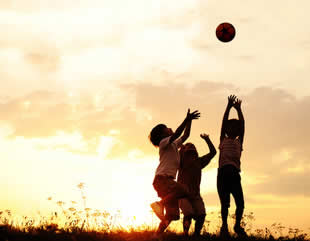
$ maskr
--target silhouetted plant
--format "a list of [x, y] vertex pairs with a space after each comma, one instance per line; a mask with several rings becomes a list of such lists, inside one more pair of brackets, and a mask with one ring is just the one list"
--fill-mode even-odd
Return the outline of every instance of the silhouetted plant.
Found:
[[[81, 193], [82, 204], [82, 208], [79, 208], [76, 201], [72, 201], [67, 203], [63, 201], [55, 201], [57, 211], [53, 211], [47, 216], [43, 216], [39, 211], [36, 217], [24, 216], [20, 218], [14, 218], [10, 210], [0, 211], [0, 240], [5, 240], [3, 234], [20, 237], [14, 240], [32, 240], [31, 235], [38, 237], [42, 236], [42, 240], [52, 240], [55, 235], [61, 237], [56, 240], [135, 240], [139, 241], [146, 240], [151, 240], [154, 233], [154, 225], [152, 219], [152, 224], [145, 223], [139, 226], [135, 226], [136, 216], [127, 219], [129, 226], [123, 227], [118, 221], [123, 216], [119, 210], [113, 215], [109, 212], [96, 209], [87, 208], [86, 198], [84, 190], [85, 184], [81, 182], [78, 186]], [[273, 223], [270, 228], [266, 227], [252, 230], [255, 217], [253, 212], [243, 214], [242, 225], [250, 236], [248, 240], [273, 240], [275, 239], [289, 241], [302, 241], [307, 240], [307, 234], [297, 228], [287, 228], [280, 223]], [[210, 212], [207, 215], [202, 231], [203, 236], [207, 240], [220, 240], [217, 236], [221, 223], [220, 212]], [[176, 233], [175, 226], [172, 225], [165, 235], [163, 240], [171, 241], [174, 240], [192, 240], [189, 238], [185, 238]], [[235, 215], [231, 214], [228, 218], [231, 231], [235, 220]], [[54, 202], [52, 197], [48, 197], [47, 201]], [[29, 239], [21, 239], [22, 235], [29, 237]], [[211, 229], [215, 229], [215, 233], [210, 232]]]

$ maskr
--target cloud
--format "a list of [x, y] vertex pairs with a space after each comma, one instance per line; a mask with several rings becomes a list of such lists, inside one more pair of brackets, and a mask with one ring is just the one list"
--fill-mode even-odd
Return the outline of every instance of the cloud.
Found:
[[[141, 0], [127, 1], [81, 1], [77, 3], [73, 1], [44, 1], [30, 0], [27, 4], [17, 1], [3, 1], [0, 16], [3, 23], [0, 40], [0, 62], [4, 66], [0, 73], [0, 78], [4, 80], [5, 88], [12, 92], [31, 92], [30, 86], [36, 86], [40, 89], [49, 88], [57, 89], [64, 88], [85, 88], [85, 83], [91, 81], [95, 89], [102, 79], [124, 83], [129, 79], [134, 83], [147, 82], [147, 77], [152, 76], [154, 68], [166, 70], [177, 74], [190, 73], [195, 76], [228, 83], [234, 83], [253, 89], [263, 82], [269, 85], [276, 83], [281, 87], [290, 88], [305, 93], [304, 88], [291, 84], [297, 73], [302, 84], [307, 81], [308, 53], [301, 43], [308, 42], [302, 22], [305, 23], [307, 18], [303, 11], [308, 5], [308, 1], [302, 1], [297, 5], [275, 1], [270, 4], [267, 12], [265, 8], [265, 2], [256, 1], [249, 3], [242, 1], [234, 2], [194, 1], [151, 1], [147, 3]], [[225, 45], [215, 38], [215, 27], [224, 20], [223, 16], [234, 24], [237, 30], [237, 35], [234, 41]], [[285, 68], [286, 73], [280, 81], [277, 77]], [[287, 36], [282, 42], [273, 36], [283, 36]], [[277, 8], [281, 4], [281, 11]], [[288, 20], [288, 15], [293, 17]]]
[[144, 83], [135, 85], [124, 85], [124, 87], [135, 92], [136, 94], [136, 101], [137, 107], [148, 111], [153, 117], [168, 116], [174, 116], [181, 112], [181, 113], [186, 111], [186, 107], [199, 106], [214, 103], [220, 100], [221, 95], [231, 89], [236, 90], [232, 85], [207, 81], [201, 81], [201, 82], [192, 84], [190, 76], [186, 76], [178, 78], [174, 81], [171, 81], [171, 76], [167, 75], [165, 83], [161, 84]]
[[[310, 153], [307, 146], [309, 142], [308, 138], [310, 135], [308, 125], [310, 118], [308, 110], [310, 103], [310, 97], [305, 97], [298, 99], [287, 91], [274, 88], [262, 87], [241, 95], [246, 122], [246, 129], [244, 151], [242, 158], [242, 168], [245, 174], [254, 177], [263, 175], [268, 177], [259, 184], [254, 184], [252, 192], [264, 192], [269, 193], [276, 189], [275, 193], [285, 195], [308, 195], [306, 183], [310, 183], [307, 165]], [[211, 136], [217, 146], [222, 115], [226, 104], [226, 95], [238, 91], [235, 86], [205, 81], [186, 88], [184, 84], [174, 83], [159, 85], [144, 84], [128, 87], [136, 90], [137, 107], [152, 115], [154, 124], [162, 122], [167, 124], [175, 129], [182, 120], [186, 107], [200, 110], [202, 114], [201, 120], [194, 121], [192, 135], [205, 130], [211, 132]], [[199, 143], [199, 149], [202, 149], [199, 138], [191, 137], [193, 141]], [[305, 171], [298, 173], [300, 169]]]
[[54, 134], [58, 130], [70, 128], [70, 120], [67, 118], [72, 111], [70, 105], [61, 101], [55, 93], [44, 91], [38, 91], [22, 97], [10, 99], [6, 102], [1, 104], [1, 110], [0, 115], [2, 120], [11, 124], [14, 128], [14, 135], [21, 136], [45, 136]]
[[167, 121], [171, 123], [175, 122], [175, 129], [185, 116], [188, 107], [192, 107], [186, 101], [191, 100], [191, 104], [195, 108], [196, 103], [202, 102], [206, 103], [210, 101], [211, 93], [207, 97], [204, 93], [211, 92], [222, 92], [221, 88], [227, 85], [213, 83], [209, 83], [202, 83], [198, 86], [189, 88], [182, 84], [174, 84], [172, 89], [165, 86], [154, 86], [150, 84], [132, 85], [122, 85], [118, 88], [112, 88], [102, 89], [93, 96], [89, 93], [77, 92], [73, 92], [35, 91], [20, 97], [16, 97], [4, 98], [0, 105], [0, 116], [2, 123], [10, 126], [12, 129], [11, 139], [20, 136], [27, 138], [46, 138], [57, 135], [58, 132], [70, 133], [79, 132], [89, 144], [89, 151], [96, 151], [101, 135], [109, 135], [111, 130], [118, 130], [115, 136], [118, 140], [109, 153], [109, 157], [127, 155], [128, 151], [137, 148], [147, 154], [153, 154], [157, 151], [150, 143], [147, 137], [151, 129], [157, 122]]
[[[310, 119], [308, 110], [310, 103], [310, 97], [297, 98], [285, 90], [263, 87], [244, 93], [234, 85], [209, 81], [191, 82], [191, 78], [186, 75], [175, 76], [169, 73], [162, 73], [158, 76], [167, 81], [160, 83], [124, 84], [112, 87], [97, 94], [78, 92], [72, 94], [63, 92], [37, 91], [21, 97], [8, 99], [0, 104], [0, 117], [4, 123], [12, 127], [13, 131], [11, 138], [22, 136], [26, 138], [31, 138], [55, 136], [60, 131], [67, 133], [79, 132], [88, 144], [88, 150], [95, 153], [100, 142], [100, 136], [109, 136], [112, 130], [119, 130], [113, 134], [116, 141], [107, 154], [107, 158], [120, 157], [125, 159], [130, 150], [138, 149], [145, 155], [157, 155], [157, 149], [152, 146], [147, 138], [151, 129], [158, 123], [164, 123], [175, 130], [185, 117], [187, 108], [197, 109], [202, 112], [201, 119], [193, 123], [190, 141], [195, 143], [200, 153], [206, 152], [207, 148], [198, 135], [203, 132], [209, 133], [216, 147], [219, 143], [219, 132], [228, 94], [235, 93], [243, 100], [243, 107], [246, 123], [244, 150], [241, 161], [244, 174], [246, 179], [264, 176], [259, 182], [249, 182], [247, 188], [250, 193], [275, 193], [281, 195], [309, 195], [306, 183], [310, 183], [308, 160], [309, 154], [308, 146], [310, 133], [307, 127]], [[231, 117], [236, 116], [235, 110], [231, 112]], [[217, 167], [216, 160], [210, 167]]]
[[[310, 183], [309, 172], [308, 157], [310, 153], [307, 147], [309, 133], [308, 123], [310, 119], [309, 113], [307, 110], [310, 104], [310, 98], [308, 97], [297, 99], [292, 95], [285, 91], [277, 89], [265, 88], [259, 88], [243, 98], [245, 99], [246, 133], [243, 160], [243, 165], [246, 174], [255, 176], [259, 173], [264, 176], [268, 175], [264, 182], [248, 187], [255, 192], [274, 193], [278, 195], [310, 195], [306, 186]], [[303, 170], [299, 173], [295, 170]]]
[[251, 188], [254, 188], [255, 192], [262, 193], [266, 193], [275, 195], [283, 197], [290, 196], [299, 196], [310, 197], [310, 192], [309, 190], [310, 186], [310, 179], [309, 177], [310, 173], [309, 169], [301, 173], [278, 173], [276, 172], [270, 177], [264, 183], [251, 186]]
[[[13, 138], [22, 137], [27, 139], [40, 138], [47, 138], [54, 137], [61, 133], [67, 135], [79, 133], [88, 146], [83, 148], [80, 152], [91, 153], [97, 152], [98, 147], [102, 141], [101, 136], [112, 136], [116, 138], [115, 144], [112, 148], [111, 152], [107, 153], [108, 157], [126, 156], [129, 150], [139, 148], [147, 143], [148, 145], [147, 133], [137, 135], [137, 131], [148, 117], [146, 114], [136, 112], [135, 107], [130, 99], [131, 97], [119, 91], [113, 95], [109, 89], [101, 91], [101, 95], [92, 96], [85, 93], [80, 93], [75, 95], [70, 93], [45, 91], [35, 91], [24, 96], [7, 98], [0, 103], [0, 117], [2, 126], [9, 126], [11, 130], [9, 138]], [[56, 148], [62, 148], [73, 151], [69, 143], [61, 142], [52, 146]], [[128, 101], [124, 102], [125, 98]]]
[[[292, 95], [285, 91], [276, 89], [264, 88], [258, 88], [249, 95], [245, 97], [247, 99], [246, 106], [246, 113], [247, 117], [250, 121], [247, 122], [247, 137], [249, 142], [257, 144], [251, 145], [249, 151], [251, 152], [255, 150], [256, 145], [265, 153], [278, 153], [284, 150], [292, 151], [296, 157], [303, 152], [303, 155], [307, 153], [306, 143], [308, 142], [307, 136], [309, 136], [309, 129], [307, 124], [310, 118], [310, 115], [307, 110], [310, 103], [310, 98], [308, 97], [297, 99]], [[256, 168], [256, 163], [252, 163]], [[268, 159], [271, 159], [271, 154]], [[266, 159], [268, 157], [262, 156]]]
[[47, 53], [33, 52], [26, 53], [24, 57], [26, 61], [27, 62], [31, 63], [34, 67], [44, 72], [54, 72], [57, 70], [60, 63], [60, 56], [56, 53], [51, 51]]

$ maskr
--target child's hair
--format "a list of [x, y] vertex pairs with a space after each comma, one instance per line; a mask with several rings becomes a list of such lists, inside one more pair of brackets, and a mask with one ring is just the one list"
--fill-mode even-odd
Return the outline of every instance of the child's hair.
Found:
[[[194, 152], [197, 159], [198, 157], [198, 153], [196, 148], [194, 144], [189, 142], [187, 143], [181, 147], [180, 152], [179, 150], [180, 154], [180, 158], [183, 159], [185, 153], [185, 149], [187, 146], [187, 148], [190, 147], [190, 149], [191, 147], [190, 152]], [[187, 153], [189, 150], [186, 151]]]
[[160, 142], [163, 138], [162, 133], [165, 128], [167, 128], [167, 126], [163, 124], [159, 124], [153, 128], [150, 133], [149, 138], [151, 142], [154, 146], [158, 147]]
[[225, 133], [228, 137], [232, 138], [236, 138], [237, 136], [241, 136], [240, 135], [241, 122], [237, 119], [231, 119], [227, 121]]

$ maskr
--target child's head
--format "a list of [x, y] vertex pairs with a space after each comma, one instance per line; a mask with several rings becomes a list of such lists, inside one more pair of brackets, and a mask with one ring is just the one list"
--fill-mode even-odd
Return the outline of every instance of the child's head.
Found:
[[158, 125], [154, 127], [150, 133], [149, 138], [153, 145], [157, 147], [159, 146], [160, 141], [164, 138], [169, 136], [173, 134], [173, 133], [172, 129], [167, 127], [166, 125], [162, 124], [158, 124]]
[[227, 123], [225, 133], [229, 138], [235, 138], [239, 136], [240, 136], [241, 128], [241, 122], [237, 119], [231, 119], [227, 121]]
[[185, 157], [185, 156], [190, 157], [190, 156], [194, 158], [192, 159], [197, 159], [198, 157], [198, 153], [196, 148], [195, 145], [189, 142], [190, 143], [187, 143], [181, 147], [180, 151], [180, 155], [181, 159]]

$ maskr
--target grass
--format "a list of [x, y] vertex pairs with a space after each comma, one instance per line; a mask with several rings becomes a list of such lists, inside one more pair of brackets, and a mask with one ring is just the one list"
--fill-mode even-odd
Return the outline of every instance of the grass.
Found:
[[[218, 234], [204, 233], [199, 237], [190, 236], [186, 237], [179, 233], [170, 232], [170, 231], [164, 233], [160, 238], [156, 237], [154, 231], [142, 230], [131, 230], [127, 231], [121, 230], [115, 230], [110, 232], [106, 232], [86, 230], [85, 231], [81, 230], [70, 231], [65, 229], [53, 229], [46, 227], [37, 227], [27, 231], [9, 226], [8, 225], [0, 227], [0, 240], [6, 241], [43, 241], [93, 241], [99, 241], [103, 240], [112, 241], [137, 241], [156, 240], [169, 241], [204, 240], [217, 241], [224, 240], [217, 235]], [[275, 239], [268, 229], [264, 234], [256, 235], [251, 234], [248, 238], [243, 238], [231, 237], [226, 240], [246, 240], [261, 241], [265, 240], [298, 241], [302, 241], [307, 240], [304, 234], [301, 234], [293, 236], [282, 236]]]
[[[84, 185], [82, 182], [77, 186], [81, 190], [82, 204], [83, 208], [78, 208], [76, 202], [72, 201], [70, 207], [66, 207], [64, 202], [57, 200], [58, 212], [52, 212], [49, 216], [44, 216], [39, 213], [36, 217], [23, 216], [18, 218], [17, 216], [12, 214], [10, 210], [0, 211], [0, 241], [29, 241], [27, 240], [38, 241], [99, 241], [103, 240], [112, 241], [133, 241], [156, 240], [166, 241], [205, 240], [215, 241], [224, 240], [217, 235], [220, 227], [220, 213], [211, 213], [211, 221], [209, 213], [207, 217], [200, 237], [185, 237], [178, 231], [172, 227], [169, 229], [159, 238], [155, 236], [156, 225], [143, 224], [139, 226], [133, 224], [125, 227], [121, 226], [117, 221], [121, 214], [117, 213], [113, 215], [105, 211], [95, 210], [86, 207], [86, 198], [83, 191]], [[302, 241], [309, 240], [306, 233], [297, 228], [288, 228], [279, 223], [272, 224], [271, 227], [262, 229], [253, 229], [254, 214], [251, 212], [243, 215], [242, 225], [250, 237], [239, 239], [234, 235], [227, 240], [252, 240], [259, 241], [268, 240], [291, 241]], [[230, 226], [232, 226], [234, 219], [234, 215], [230, 215]], [[53, 201], [50, 196], [47, 200]], [[213, 233], [209, 230], [215, 230]]]

